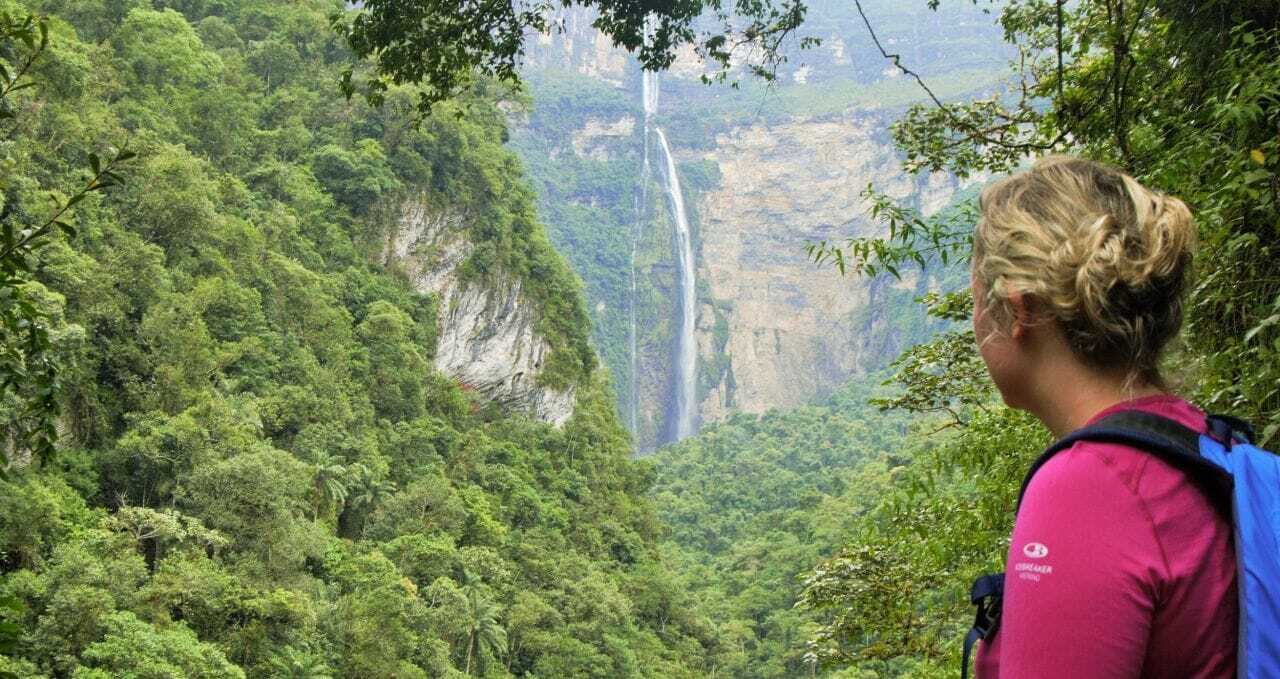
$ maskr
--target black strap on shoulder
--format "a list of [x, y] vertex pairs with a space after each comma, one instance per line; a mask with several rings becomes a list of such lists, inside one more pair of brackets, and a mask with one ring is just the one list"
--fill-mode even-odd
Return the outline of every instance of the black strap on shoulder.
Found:
[[[1199, 433], [1174, 420], [1148, 412], [1129, 410], [1115, 413], [1087, 427], [1074, 431], [1051, 445], [1032, 465], [1023, 482], [1018, 501], [1019, 507], [1035, 473], [1055, 455], [1081, 441], [1089, 441], [1127, 445], [1151, 454], [1183, 472], [1206, 494], [1217, 510], [1230, 520], [1233, 480], [1229, 473], [1199, 455]], [[1217, 416], [1209, 418], [1209, 429], [1229, 446], [1233, 433], [1248, 429], [1230, 419]], [[1218, 429], [1225, 430], [1226, 436], [1219, 435]], [[1221, 421], [1226, 427], [1214, 426]]]
[[1004, 586], [1004, 573], [998, 573], [980, 577], [973, 584], [970, 595], [971, 602], [976, 608], [975, 622], [964, 639], [962, 658], [962, 679], [967, 679], [973, 649], [977, 641], [985, 638], [994, 633], [999, 624]]

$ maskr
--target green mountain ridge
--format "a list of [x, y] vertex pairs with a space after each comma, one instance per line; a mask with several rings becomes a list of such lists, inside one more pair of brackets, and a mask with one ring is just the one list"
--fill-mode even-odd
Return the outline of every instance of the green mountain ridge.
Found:
[[[113, 141], [137, 152], [122, 187], [76, 206], [77, 236], [47, 245], [35, 288], [51, 316], [65, 399], [63, 440], [52, 459], [12, 470], [0, 484], [0, 596], [20, 638], [0, 653], [0, 674], [24, 677], [197, 677], [702, 676], [707, 624], [658, 624], [651, 595], [667, 580], [657, 549], [657, 524], [644, 495], [652, 480], [651, 464], [630, 461], [630, 442], [591, 349], [579, 282], [546, 241], [514, 156], [506, 149], [502, 90], [484, 85], [414, 127], [410, 93], [393, 90], [381, 110], [344, 100], [336, 90], [345, 51], [327, 24], [342, 2], [192, 2], [157, 7], [141, 2], [5, 2], [0, 12], [50, 12], [50, 44], [29, 75], [39, 86], [17, 94], [5, 152], [15, 165], [4, 193], [5, 212], [23, 220], [43, 213], [45, 189], [74, 185], [87, 153]], [[496, 276], [517, 276], [539, 312], [538, 330], [554, 348], [541, 380], [576, 388], [576, 412], [560, 429], [488, 403], [433, 368], [444, 310], [397, 266], [382, 267], [385, 243], [409, 197], [467, 212], [471, 251], [459, 274], [466, 285], [485, 286]]]

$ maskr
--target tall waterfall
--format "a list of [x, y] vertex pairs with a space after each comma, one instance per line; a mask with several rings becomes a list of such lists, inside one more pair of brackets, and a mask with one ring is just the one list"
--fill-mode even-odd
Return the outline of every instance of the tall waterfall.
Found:
[[676, 440], [680, 440], [694, 433], [696, 416], [696, 369], [697, 349], [694, 335], [696, 307], [696, 285], [691, 233], [689, 227], [679, 179], [666, 137], [662, 129], [654, 127], [666, 161], [667, 188], [675, 220], [680, 278], [681, 326], [678, 342], [678, 359], [676, 375], [678, 386], [676, 397], [677, 413]]
[[[678, 174], [665, 133], [653, 121], [658, 105], [659, 97], [658, 78], [656, 73], [642, 71], [642, 90], [645, 119], [645, 132], [644, 177], [646, 184], [649, 176], [649, 129], [656, 134], [664, 161], [664, 179], [674, 220], [680, 299], [680, 330], [677, 339], [677, 357], [675, 375], [674, 439], [678, 441], [695, 433], [697, 424], [696, 386], [697, 382], [697, 348], [695, 335], [696, 307], [696, 284], [692, 237]], [[635, 319], [633, 302], [632, 307], [632, 345], [633, 377], [635, 374]], [[634, 260], [635, 250], [633, 241], [633, 301], [634, 297]]]

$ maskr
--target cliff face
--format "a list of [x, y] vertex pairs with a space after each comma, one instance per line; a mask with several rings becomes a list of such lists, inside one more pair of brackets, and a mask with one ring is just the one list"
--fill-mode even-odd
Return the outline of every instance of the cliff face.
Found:
[[[934, 328], [912, 298], [940, 285], [937, 272], [902, 280], [841, 277], [832, 266], [817, 267], [807, 256], [806, 245], [884, 234], [885, 225], [871, 222], [861, 193], [869, 185], [928, 216], [953, 202], [960, 187], [949, 175], [906, 176], [888, 133], [889, 124], [923, 94], [870, 49], [858, 19], [841, 2], [815, 2], [808, 31], [823, 37], [822, 48], [802, 53], [781, 68], [775, 90], [766, 91], [746, 77], [741, 91], [699, 83], [707, 68], [686, 52], [661, 76], [657, 109], [645, 118], [639, 65], [590, 27], [591, 14], [576, 9], [565, 13], [565, 31], [533, 42], [525, 62], [534, 100], [534, 113], [514, 127], [513, 139], [539, 189], [540, 210], [552, 239], [584, 278], [595, 325], [593, 339], [613, 377], [624, 421], [629, 423], [642, 452], [663, 444], [673, 410], [680, 291], [671, 207], [660, 172], [661, 155], [645, 123], [665, 130], [676, 163], [694, 235], [696, 270], [696, 329], [699, 420], [704, 426], [739, 410], [754, 412], [799, 405], [824, 396], [863, 371], [881, 366]], [[949, 26], [950, 44], [930, 43], [914, 14], [886, 1], [873, 3], [876, 16], [906, 32], [884, 37], [905, 42], [914, 61], [948, 97], [986, 86], [989, 69], [1003, 62], [996, 30], [975, 8], [953, 8], [928, 19]]]
[[545, 34], [534, 34], [526, 48], [522, 66], [527, 69], [568, 71], [605, 81], [614, 86], [622, 86], [630, 63], [628, 53], [614, 47], [611, 40], [591, 25], [597, 15], [592, 11], [580, 8], [570, 8], [551, 13], [550, 18], [554, 30]]
[[434, 295], [437, 301], [439, 332], [434, 362], [436, 368], [489, 399], [559, 426], [572, 415], [575, 401], [574, 389], [556, 390], [540, 385], [538, 377], [552, 348], [537, 332], [538, 311], [522, 292], [521, 279], [500, 273], [482, 281], [468, 281], [461, 270], [473, 248], [465, 233], [467, 216], [417, 199], [404, 202], [397, 227], [391, 230], [386, 249], [386, 263], [404, 269], [418, 291]]
[[[889, 283], [839, 276], [831, 266], [818, 267], [807, 257], [806, 244], [879, 234], [882, 227], [868, 222], [862, 192], [868, 184], [906, 203], [917, 203], [926, 210], [947, 204], [955, 190], [955, 180], [943, 175], [917, 180], [901, 173], [897, 155], [884, 138], [882, 116], [854, 111], [832, 119], [735, 128], [717, 138], [715, 148], [703, 156], [717, 165], [721, 178], [718, 188], [702, 196], [699, 279], [706, 282], [707, 295], [699, 316], [700, 355], [721, 360], [704, 363], [702, 413], [704, 422], [721, 419], [732, 409], [760, 412], [776, 406], [795, 406], [831, 392], [854, 375], [883, 360], [885, 344], [873, 316], [864, 312], [881, 302], [878, 292]], [[898, 284], [915, 290], [914, 280]]]

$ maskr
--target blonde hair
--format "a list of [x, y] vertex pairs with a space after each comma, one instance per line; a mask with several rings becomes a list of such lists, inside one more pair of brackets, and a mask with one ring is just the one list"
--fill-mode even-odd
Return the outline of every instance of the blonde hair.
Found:
[[979, 202], [982, 215], [974, 234], [974, 274], [986, 289], [985, 305], [1001, 328], [1012, 322], [1009, 293], [1021, 292], [1043, 313], [1059, 323], [1074, 353], [1087, 365], [1104, 370], [1124, 370], [1130, 386], [1138, 379], [1163, 387], [1157, 364], [1162, 350], [1177, 333], [1183, 320], [1181, 296], [1191, 263], [1196, 232], [1191, 213], [1182, 200], [1150, 190], [1115, 167], [1069, 156], [1052, 156], [1040, 160], [1029, 170], [1000, 180], [983, 190]]

